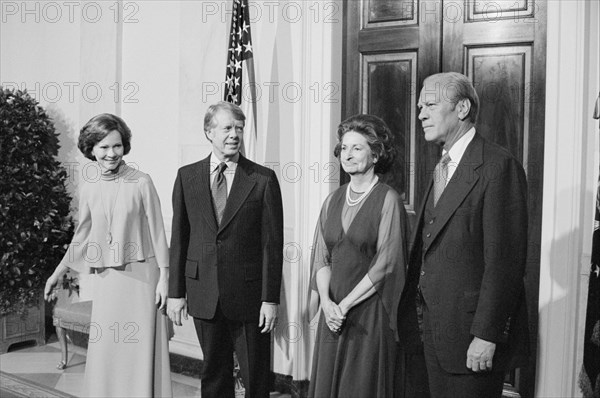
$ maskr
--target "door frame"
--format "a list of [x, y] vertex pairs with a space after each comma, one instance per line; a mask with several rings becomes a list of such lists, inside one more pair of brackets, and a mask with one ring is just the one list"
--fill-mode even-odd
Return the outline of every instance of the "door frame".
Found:
[[546, 105], [544, 170], [540, 278], [536, 396], [563, 396], [582, 397], [578, 385], [578, 377], [583, 359], [583, 340], [588, 282], [590, 271], [592, 235], [598, 174], [599, 123], [591, 118], [594, 103], [600, 87], [599, 48], [599, 27], [600, 7], [598, 2], [580, 0], [565, 2], [549, 0], [547, 8]]

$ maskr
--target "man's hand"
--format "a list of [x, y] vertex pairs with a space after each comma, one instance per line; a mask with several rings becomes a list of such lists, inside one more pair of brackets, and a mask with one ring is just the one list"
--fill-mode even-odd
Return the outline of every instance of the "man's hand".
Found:
[[475, 336], [469, 347], [467, 353], [467, 357], [466, 366], [475, 372], [492, 371], [492, 360], [495, 352], [496, 344], [476, 337]]
[[259, 328], [262, 328], [261, 333], [267, 333], [271, 332], [274, 328], [276, 324], [277, 320], [278, 304], [262, 302], [259, 318]]
[[169, 317], [174, 324], [178, 326], [182, 326], [181, 318], [183, 313], [183, 318], [187, 320], [188, 318], [186, 298], [168, 298], [167, 303], [167, 313]]

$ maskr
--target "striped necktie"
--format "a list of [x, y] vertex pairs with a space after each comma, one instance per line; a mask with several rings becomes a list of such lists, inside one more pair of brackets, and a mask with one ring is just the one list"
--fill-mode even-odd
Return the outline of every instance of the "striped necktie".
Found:
[[448, 164], [451, 159], [449, 153], [445, 153], [442, 157], [439, 162], [436, 166], [434, 170], [434, 202], [434, 207], [435, 207], [444, 190], [445, 189], [448, 175]]
[[215, 213], [218, 224], [222, 223], [221, 222], [227, 199], [227, 182], [224, 174], [224, 170], [228, 167], [223, 161], [218, 167], [217, 174], [212, 184], [211, 188]]

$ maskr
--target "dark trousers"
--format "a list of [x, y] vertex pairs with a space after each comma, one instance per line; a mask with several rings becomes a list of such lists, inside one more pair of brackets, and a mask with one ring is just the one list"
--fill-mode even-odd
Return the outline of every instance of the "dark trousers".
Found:
[[[430, 394], [432, 398], [452, 397], [471, 398], [501, 398], [504, 378], [504, 372], [487, 372], [477, 373], [473, 372], [466, 374], [454, 374], [446, 372], [441, 366], [438, 359], [434, 344], [434, 337], [432, 327], [432, 320], [429, 312], [424, 304], [422, 305], [423, 325], [423, 334], [424, 354], [428, 377], [429, 382]], [[465, 351], [465, 370], [466, 366], [467, 353]]]
[[261, 334], [258, 325], [258, 319], [254, 322], [245, 322], [229, 320], [223, 314], [219, 304], [213, 319], [209, 320], [194, 318], [194, 323], [204, 358], [204, 364], [201, 374], [201, 398], [234, 398], [233, 359], [234, 348], [240, 365], [240, 370], [246, 393], [246, 398], [261, 398], [269, 396], [270, 364], [270, 334]]

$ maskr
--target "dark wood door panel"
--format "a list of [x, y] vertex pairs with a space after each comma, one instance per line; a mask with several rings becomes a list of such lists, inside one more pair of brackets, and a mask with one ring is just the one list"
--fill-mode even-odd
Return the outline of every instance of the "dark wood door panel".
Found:
[[404, 203], [409, 214], [415, 214], [414, 201], [415, 176], [410, 165], [410, 160], [415, 158], [416, 94], [416, 85], [417, 51], [396, 52], [381, 54], [362, 54], [361, 77], [362, 85], [359, 94], [362, 100], [360, 112], [377, 115], [385, 120], [394, 136], [394, 143], [398, 154], [393, 169], [382, 178], [385, 182], [404, 194]]
[[412, 27], [400, 28], [396, 27], [394, 28], [386, 28], [383, 36], [381, 30], [361, 30], [358, 35], [358, 49], [360, 53], [370, 52], [391, 51], [397, 51], [407, 49], [419, 49], [420, 35], [419, 27]]
[[418, 0], [367, 0], [364, 4], [362, 11], [362, 28], [376, 28], [385, 27], [391, 25], [409, 25], [417, 23], [418, 13]]
[[480, 99], [479, 120], [477, 124], [478, 131], [486, 138], [508, 149], [518, 159], [524, 164], [528, 162], [529, 132], [529, 121], [531, 117], [528, 89], [531, 85], [532, 65], [532, 50], [531, 45], [502, 46], [467, 48], [465, 52], [465, 74], [471, 78]]

